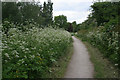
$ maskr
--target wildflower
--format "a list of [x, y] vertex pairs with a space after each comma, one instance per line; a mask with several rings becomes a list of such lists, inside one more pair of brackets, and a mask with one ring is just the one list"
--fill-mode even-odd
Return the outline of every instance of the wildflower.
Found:
[[5, 53], [5, 56], [9, 58], [9, 57], [8, 53]]
[[118, 64], [115, 64], [115, 66], [118, 66]]
[[34, 54], [33, 56], [32, 54], [31, 58], [35, 58]]
[[29, 50], [27, 47], [26, 50]]
[[16, 58], [19, 58], [18, 54], [17, 56], [16, 54]]

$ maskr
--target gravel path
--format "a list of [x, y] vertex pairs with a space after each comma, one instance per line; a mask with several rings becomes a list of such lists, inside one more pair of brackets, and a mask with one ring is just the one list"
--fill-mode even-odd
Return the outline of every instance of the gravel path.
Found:
[[88, 51], [87, 50], [84, 44], [78, 39], [73, 36], [72, 36], [74, 43], [73, 42], [74, 49], [74, 53], [68, 66], [67, 71], [64, 77], [65, 78], [93, 78], [94, 69], [93, 65], [90, 60], [89, 57]]

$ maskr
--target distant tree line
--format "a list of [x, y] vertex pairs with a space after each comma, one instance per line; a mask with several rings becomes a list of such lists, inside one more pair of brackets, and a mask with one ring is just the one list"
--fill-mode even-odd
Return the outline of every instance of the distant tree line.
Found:
[[[71, 23], [67, 21], [67, 17], [63, 15], [55, 16], [53, 21], [53, 3], [51, 1], [45, 2], [44, 2], [43, 6], [41, 3], [37, 2], [3, 2], [2, 5], [2, 15], [3, 29], [7, 35], [7, 31], [8, 32], [10, 28], [14, 28], [14, 26], [17, 25], [19, 25], [15, 27], [16, 29], [16, 27], [22, 30], [22, 31], [26, 31], [27, 28], [32, 28], [29, 26], [24, 27], [21, 25], [27, 25], [32, 23], [33, 24], [39, 24], [39, 27], [43, 28], [49, 26], [47, 25], [52, 25], [53, 27], [56, 26], [60, 28], [62, 28], [70, 32], [74, 32], [77, 31], [76, 28], [77, 25], [75, 21], [72, 23]], [[11, 23], [15, 24], [15, 25], [11, 25]], [[7, 21], [9, 22], [6, 22]]]
[[66, 30], [70, 32], [77, 32], [79, 29], [79, 24], [76, 23], [76, 21], [70, 22], [67, 21], [67, 17], [64, 15], [58, 15], [60, 16], [55, 16], [54, 19], [54, 25], [56, 25], [60, 27], [60, 28], [64, 28]]
[[56, 25], [60, 25], [61, 29], [63, 27], [67, 30], [71, 32], [76, 32], [80, 30], [81, 29], [87, 29], [93, 27], [105, 26], [106, 28], [109, 27], [110, 27], [110, 25], [116, 26], [115, 27], [115, 31], [118, 30], [116, 31], [120, 31], [120, 29], [118, 25], [120, 25], [120, 2], [109, 2], [100, 0], [96, 2], [92, 5], [91, 6], [91, 12], [88, 17], [88, 19], [83, 22], [79, 24], [76, 23], [76, 21], [74, 21], [71, 23], [70, 23], [66, 21], [66, 17], [62, 15], [58, 16], [56, 16], [54, 20]]

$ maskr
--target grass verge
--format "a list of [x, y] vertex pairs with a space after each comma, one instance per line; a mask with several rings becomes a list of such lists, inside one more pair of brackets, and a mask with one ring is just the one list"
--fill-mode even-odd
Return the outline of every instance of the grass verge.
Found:
[[50, 72], [48, 74], [48, 72], [42, 77], [47, 78], [63, 78], [67, 68], [67, 66], [70, 60], [73, 53], [73, 45], [71, 42], [71, 44], [68, 48], [64, 56], [61, 56], [61, 57], [58, 61], [54, 63], [53, 67], [50, 68]]
[[90, 55], [90, 59], [94, 65], [94, 70], [95, 74], [94, 72], [94, 78], [118, 78], [119, 76], [118, 77], [119, 72], [118, 74], [118, 68], [117, 70], [111, 62], [110, 64], [110, 61], [103, 56], [101, 52], [100, 54], [100, 51], [96, 48], [88, 43], [89, 42], [84, 42], [84, 43], [86, 46]]

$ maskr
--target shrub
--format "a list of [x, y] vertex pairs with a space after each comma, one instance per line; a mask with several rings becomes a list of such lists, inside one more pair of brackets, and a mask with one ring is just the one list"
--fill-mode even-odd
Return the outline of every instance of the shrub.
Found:
[[[91, 30], [93, 31], [86, 30], [86, 32], [84, 33], [80, 32], [77, 36], [83, 38], [81, 39], [85, 40], [89, 42], [96, 47], [100, 49], [100, 51], [105, 55], [103, 56], [108, 57], [111, 62], [115, 63], [115, 64], [117, 67], [120, 60], [119, 53], [120, 46], [119, 48], [119, 37], [118, 32], [112, 31], [110, 31], [111, 29], [110, 25], [107, 29], [109, 31], [103, 31], [105, 30], [104, 27], [101, 27], [96, 30], [97, 31], [93, 30], [95, 31]], [[114, 27], [113, 25], [112, 28]]]
[[9, 33], [9, 36], [7, 38], [5, 33], [4, 35], [3, 33], [3, 45], [2, 49], [3, 67], [3, 78], [38, 78], [43, 77], [45, 72], [49, 72], [49, 67], [51, 67], [53, 63], [57, 61], [61, 56], [65, 54], [65, 52], [71, 41], [71, 35], [69, 32], [59, 29], [48, 28], [42, 29], [34, 27], [28, 30], [29, 31], [23, 32], [21, 31], [16, 28], [11, 28], [8, 33]]

